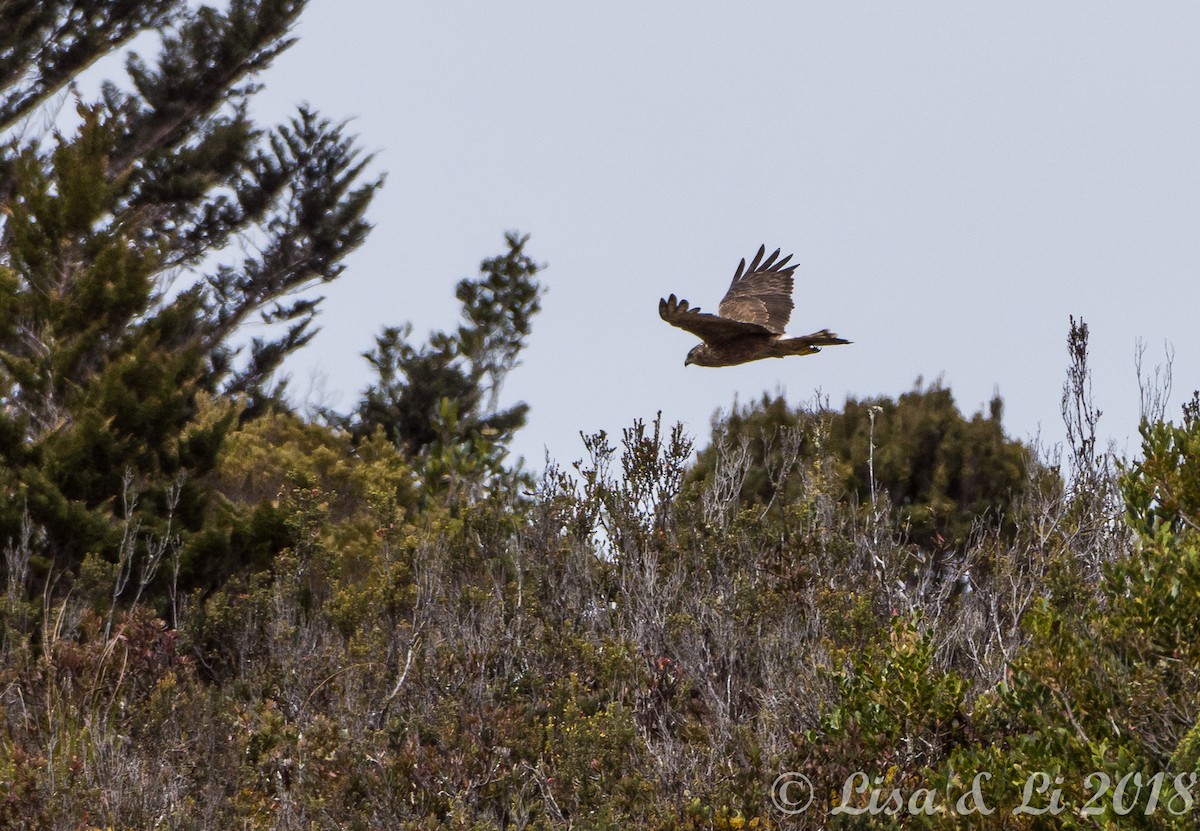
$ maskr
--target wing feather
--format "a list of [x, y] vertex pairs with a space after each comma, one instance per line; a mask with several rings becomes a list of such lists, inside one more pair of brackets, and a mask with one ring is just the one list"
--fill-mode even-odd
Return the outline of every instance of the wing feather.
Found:
[[696, 335], [708, 343], [718, 343], [750, 335], [772, 334], [771, 330], [757, 323], [704, 313], [697, 307], [690, 307], [686, 300], [678, 300], [672, 293], [667, 299], [660, 299], [659, 309], [660, 317], [670, 324]]
[[747, 268], [744, 257], [740, 262], [729, 289], [717, 309], [721, 318], [755, 325], [773, 334], [783, 334], [794, 306], [792, 295], [796, 265], [787, 265], [792, 255], [777, 261], [781, 249], [776, 249], [764, 262], [765, 248], [763, 244]]

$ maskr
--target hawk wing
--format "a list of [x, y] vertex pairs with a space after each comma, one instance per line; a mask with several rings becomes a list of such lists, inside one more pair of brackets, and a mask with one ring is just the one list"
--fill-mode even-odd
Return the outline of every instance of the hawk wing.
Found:
[[793, 273], [798, 264], [787, 266], [791, 254], [776, 262], [781, 250], [777, 249], [764, 262], [765, 244], [758, 251], [747, 269], [745, 258], [741, 260], [730, 287], [718, 308], [719, 315], [723, 318], [756, 325], [773, 334], [783, 334], [794, 306], [792, 297], [793, 287]]
[[699, 307], [689, 307], [687, 300], [677, 300], [675, 295], [671, 294], [668, 299], [660, 299], [659, 312], [662, 319], [672, 325], [696, 335], [708, 343], [727, 341], [747, 335], [756, 335], [772, 334], [771, 330], [759, 324], [701, 312]]

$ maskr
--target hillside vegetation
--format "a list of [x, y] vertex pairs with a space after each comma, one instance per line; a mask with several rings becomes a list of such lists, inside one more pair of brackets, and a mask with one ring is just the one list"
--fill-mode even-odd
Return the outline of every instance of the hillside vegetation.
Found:
[[[756, 474], [755, 456], [715, 442], [711, 471], [699, 476], [687, 437], [656, 422], [635, 424], [617, 440], [592, 435], [585, 461], [524, 487], [503, 476], [471, 495], [426, 483], [403, 452], [379, 434], [355, 445], [347, 432], [276, 411], [230, 434], [211, 474], [215, 511], [273, 529], [217, 589], [184, 591], [145, 576], [152, 556], [166, 546], [158, 572], [173, 573], [186, 542], [146, 535], [124, 564], [95, 558], [41, 586], [28, 566], [55, 531], [30, 526], [7, 546], [2, 681], [7, 711], [0, 762], [1, 824], [15, 828], [249, 828], [825, 827], [824, 811], [785, 816], [771, 802], [771, 784], [784, 770], [807, 774], [826, 808], [840, 803], [845, 780], [859, 770], [905, 791], [965, 792], [977, 770], [995, 774], [981, 792], [998, 813], [972, 827], [1037, 827], [1038, 817], [1012, 818], [1027, 777], [1040, 770], [1064, 778], [1062, 802], [1077, 808], [1088, 799], [1084, 776], [1169, 773], [1159, 808], [1119, 818], [1119, 827], [1186, 828], [1193, 822], [1173, 777], [1198, 770], [1196, 619], [1200, 589], [1195, 525], [1200, 486], [1194, 467], [1200, 424], [1194, 400], [1179, 423], [1145, 422], [1142, 461], [1112, 470], [1102, 455], [1071, 479], [1101, 490], [1045, 486], [1041, 467], [995, 522], [980, 521], [964, 545], [931, 548], [912, 542], [882, 489], [873, 504], [852, 499], [837, 456], [802, 452], [766, 466], [775, 499], [739, 499], [737, 484]], [[828, 448], [833, 415], [805, 411], [747, 442]], [[954, 816], [912, 816], [842, 816], [843, 827], [961, 828]], [[1104, 827], [1104, 818], [1077, 818], [1077, 827]]]

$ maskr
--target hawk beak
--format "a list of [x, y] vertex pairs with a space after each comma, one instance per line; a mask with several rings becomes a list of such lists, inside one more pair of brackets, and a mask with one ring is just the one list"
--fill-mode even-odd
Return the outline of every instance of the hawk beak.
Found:
[[690, 356], [688, 356], [685, 360], [684, 365], [685, 367], [691, 364], [692, 360]]

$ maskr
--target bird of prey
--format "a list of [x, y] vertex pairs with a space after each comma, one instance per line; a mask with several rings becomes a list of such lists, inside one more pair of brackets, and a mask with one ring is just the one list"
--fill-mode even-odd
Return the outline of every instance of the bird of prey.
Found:
[[798, 264], [788, 265], [791, 254], [778, 261], [779, 248], [764, 261], [765, 245], [759, 249], [748, 268], [744, 257], [740, 262], [729, 289], [719, 305], [717, 314], [704, 313], [672, 294], [659, 302], [659, 314], [666, 322], [700, 337], [703, 342], [689, 351], [684, 363], [710, 367], [730, 366], [770, 357], [814, 354], [823, 346], [851, 343], [826, 329], [802, 337], [784, 338], [783, 334], [793, 308], [793, 274]]

